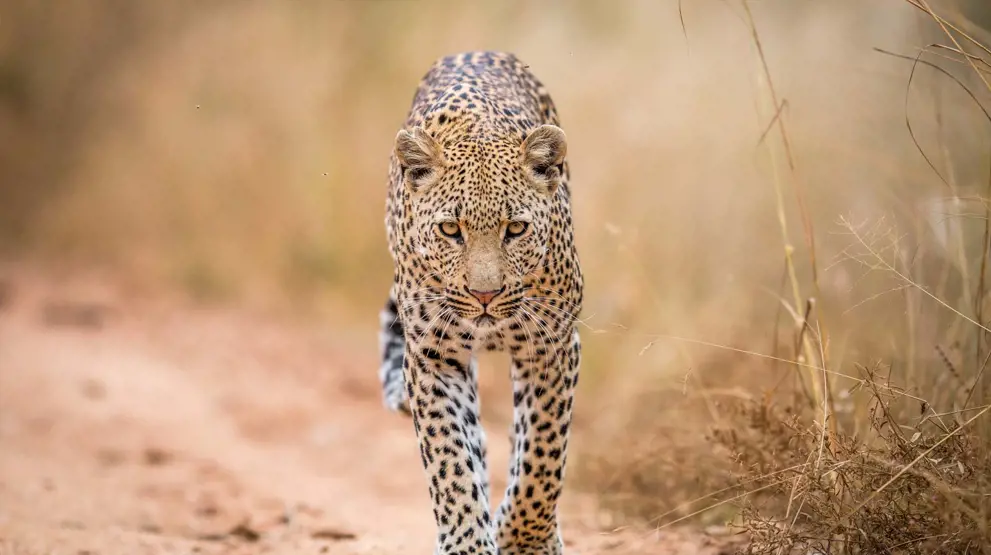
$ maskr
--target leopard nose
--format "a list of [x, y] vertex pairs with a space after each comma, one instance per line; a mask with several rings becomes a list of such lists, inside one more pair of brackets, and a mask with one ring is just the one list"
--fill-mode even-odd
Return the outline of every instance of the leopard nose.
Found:
[[480, 291], [472, 289], [469, 289], [469, 293], [477, 299], [484, 307], [491, 303], [494, 297], [501, 293], [505, 289], [503, 288], [499, 290], [484, 291]]

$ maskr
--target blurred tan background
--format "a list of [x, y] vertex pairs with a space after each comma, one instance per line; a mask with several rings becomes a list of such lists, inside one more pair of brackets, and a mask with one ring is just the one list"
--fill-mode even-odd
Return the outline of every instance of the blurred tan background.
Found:
[[[2, 115], [2, 240], [7, 253], [40, 253], [63, 263], [102, 264], [209, 298], [291, 294], [308, 300], [342, 292], [372, 312], [388, 286], [389, 272], [381, 222], [386, 158], [419, 78], [434, 59], [451, 52], [480, 48], [512, 50], [528, 62], [556, 96], [573, 143], [578, 230], [590, 281], [589, 313], [600, 319], [628, 318], [655, 298], [647, 317], [675, 323], [712, 310], [746, 310], [758, 286], [775, 285], [782, 260], [768, 157], [757, 144], [774, 110], [765, 105], [751, 36], [738, 5], [714, 0], [682, 3], [683, 30], [677, 2], [463, 4], [398, 2], [299, 2], [138, 3], [102, 1], [63, 4], [13, 3], [3, 9], [0, 91]], [[796, 158], [826, 261], [841, 242], [828, 237], [838, 214], [918, 214], [927, 199], [945, 195], [905, 132], [905, 87], [912, 64], [871, 51], [874, 46], [913, 56], [926, 41], [915, 9], [898, 1], [821, 3], [759, 2], [753, 8], [779, 95], [787, 100]], [[942, 92], [943, 137], [986, 136], [959, 90]], [[934, 124], [934, 80], [921, 70], [910, 112], [918, 129]], [[984, 179], [977, 166], [952, 160], [961, 187]]]
[[[819, 285], [818, 306], [830, 324], [830, 352], [834, 366], [881, 357], [925, 368], [938, 362], [934, 349], [952, 316], [938, 306], [918, 307], [919, 293], [882, 294], [897, 284], [843, 256], [856, 241], [839, 222], [841, 216], [900, 242], [890, 255], [911, 258], [914, 276], [946, 292], [949, 304], [972, 315], [975, 301], [964, 291], [978, 271], [983, 233], [991, 133], [980, 111], [960, 87], [926, 67], [918, 68], [911, 89], [907, 89], [913, 62], [876, 52], [875, 47], [911, 57], [941, 36], [907, 1], [766, 0], [752, 3], [753, 16], [790, 138], [796, 169], [789, 171], [775, 119], [768, 86], [742, 4], [715, 0], [524, 2], [301, 1], [293, 3], [93, 0], [55, 3], [7, 1], [0, 5], [0, 250], [9, 265], [27, 264], [61, 276], [99, 268], [138, 292], [179, 291], [196, 304], [263, 307], [346, 328], [371, 339], [391, 275], [382, 222], [387, 158], [420, 77], [438, 56], [471, 49], [508, 49], [525, 60], [553, 94], [569, 137], [578, 241], [587, 280], [585, 404], [578, 418], [619, 435], [644, 432], [644, 419], [662, 420], [650, 432], [666, 453], [673, 435], [699, 437], [718, 410], [686, 401], [690, 387], [749, 395], [780, 380], [783, 370], [737, 352], [651, 336], [665, 334], [790, 358], [776, 324], [783, 300], [791, 301], [774, 183], [779, 183], [799, 281], [812, 296], [810, 257], [795, 191], [801, 191], [815, 243]], [[983, 38], [991, 12], [975, 1], [932, 3]], [[651, 451], [647, 474], [633, 492], [667, 483], [679, 468], [663, 466]], [[578, 463], [591, 483], [612, 471], [592, 454]], [[963, 63], [930, 58], [971, 86], [978, 82]], [[909, 136], [906, 119], [947, 184], [934, 173]], [[599, 442], [591, 431], [577, 442], [593, 453]], [[701, 425], [686, 430], [678, 415], [697, 414]], [[644, 510], [657, 512], [676, 497], [667, 496]], [[914, 306], [920, 315], [910, 323], [903, 315]], [[359, 378], [374, 383], [375, 367]]]

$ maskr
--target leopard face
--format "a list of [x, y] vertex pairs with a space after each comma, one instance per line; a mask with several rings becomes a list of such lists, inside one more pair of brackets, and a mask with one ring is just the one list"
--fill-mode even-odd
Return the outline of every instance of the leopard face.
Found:
[[542, 125], [527, 135], [490, 133], [485, 136], [445, 145], [421, 127], [400, 131], [396, 139], [396, 154], [402, 169], [402, 177], [409, 199], [412, 217], [411, 234], [428, 271], [440, 282], [444, 292], [437, 300], [463, 321], [479, 329], [490, 328], [515, 317], [537, 269], [545, 258], [553, 229], [554, 206], [564, 170], [563, 164], [567, 148], [564, 132], [554, 125]]

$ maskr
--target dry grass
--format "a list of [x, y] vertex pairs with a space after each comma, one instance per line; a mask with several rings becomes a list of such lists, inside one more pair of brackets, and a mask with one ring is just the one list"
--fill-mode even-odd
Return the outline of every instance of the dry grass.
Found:
[[[790, 375], [792, 382], [764, 381], [763, 395], [700, 384], [691, 395], [688, 383], [676, 410], [688, 415], [709, 412], [711, 432], [704, 443], [671, 433], [685, 428], [670, 419], [655, 425], [642, 409], [635, 416], [665, 438], [659, 448], [650, 442], [624, 469], [605, 482], [623, 512], [647, 518], [661, 528], [695, 517], [730, 523], [751, 539], [747, 553], [990, 553], [991, 545], [991, 393], [986, 375], [991, 354], [990, 298], [987, 290], [991, 204], [991, 160], [986, 145], [988, 114], [982, 106], [991, 98], [991, 51], [965, 29], [964, 23], [943, 15], [924, 0], [909, 0], [944, 38], [906, 58], [912, 64], [907, 97], [915, 93], [912, 81], [922, 66], [932, 68], [970, 102], [980, 134], [944, 136], [937, 125], [935, 142], [912, 126], [913, 112], [905, 113], [908, 134], [947, 195], [930, 231], [921, 221], [840, 217], [831, 231], [848, 242], [825, 268], [816, 253], [817, 235], [810, 218], [784, 112], [787, 102], [779, 98], [750, 9], [744, 4], [745, 21], [752, 32], [768, 107], [763, 116], [774, 133], [767, 133], [773, 185], [784, 250], [783, 294], [779, 297], [786, 325], [779, 326], [770, 351], [709, 344], [705, 346], [740, 355], [737, 365], [768, 375]], [[857, 283], [871, 282], [873, 291], [857, 302], [825, 304], [821, 284], [822, 276], [845, 266], [858, 274]], [[865, 339], [837, 339], [835, 323], [868, 309], [894, 317]], [[708, 494], [694, 497], [672, 486], [689, 467], [708, 479]], [[948, 161], [954, 152], [972, 152], [973, 178], [959, 181]], [[801, 248], [792, 243], [789, 217], [800, 218]], [[664, 402], [673, 396], [649, 391], [643, 399]], [[800, 277], [795, 268], [801, 256], [809, 272]], [[790, 190], [796, 204], [787, 206], [784, 190]], [[643, 442], [636, 433], [630, 436], [630, 446]], [[663, 501], [642, 494], [646, 491], [665, 496]], [[937, 104], [937, 121], [946, 116]], [[644, 477], [667, 477], [654, 483]]]
[[199, 300], [278, 305], [335, 318], [353, 318], [321, 307], [354, 306], [353, 325], [371, 330], [391, 276], [381, 222], [385, 158], [419, 76], [436, 56], [475, 47], [515, 50], [549, 86], [562, 112], [574, 165], [576, 225], [588, 285], [584, 369], [572, 483], [599, 493], [616, 523], [645, 522], [662, 527], [686, 518], [743, 525], [768, 553], [813, 545], [829, 553], [926, 550], [976, 551], [988, 528], [966, 524], [987, 517], [988, 392], [988, 267], [991, 134], [976, 103], [988, 104], [991, 59], [975, 26], [980, 2], [963, 15], [955, 2], [888, 2], [790, 0], [623, 3], [623, 10], [600, 3], [479, 3], [313, 2], [145, 3], [126, 9], [110, 0], [53, 12], [24, 5], [4, 8], [23, 25], [0, 25], [0, 117], [0, 180], [0, 242], [5, 257], [33, 257], [60, 271], [99, 264], [148, 288], [180, 288]]
[[987, 414], [989, 405], [958, 412], [966, 417], [964, 422], [943, 428], [931, 420], [908, 427], [909, 420], [890, 411], [891, 393], [876, 386], [874, 373], [865, 373], [871, 385], [871, 434], [865, 438], [841, 433], [829, 438], [822, 450], [823, 429], [809, 426], [799, 416], [779, 413], [775, 408], [757, 405], [740, 407], [737, 414], [743, 426], [717, 432], [714, 439], [735, 453], [740, 472], [748, 478], [736, 500], [746, 498], [739, 524], [751, 537], [748, 553], [901, 553], [985, 553], [991, 541], [988, 518], [991, 513], [991, 459], [987, 454], [987, 440], [972, 432], [973, 423]]

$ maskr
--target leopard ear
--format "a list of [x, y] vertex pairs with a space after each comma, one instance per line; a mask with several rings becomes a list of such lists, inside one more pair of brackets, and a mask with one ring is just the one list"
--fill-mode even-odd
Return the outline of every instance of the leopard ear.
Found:
[[441, 148], [438, 142], [421, 127], [416, 126], [409, 130], [402, 129], [397, 133], [394, 150], [402, 170], [404, 184], [413, 192], [417, 192], [427, 189], [439, 179], [443, 166], [443, 160]]
[[522, 144], [523, 165], [533, 183], [537, 188], [553, 194], [561, 183], [564, 169], [563, 165], [567, 152], [567, 141], [564, 131], [556, 126], [547, 124], [537, 128], [526, 137]]

